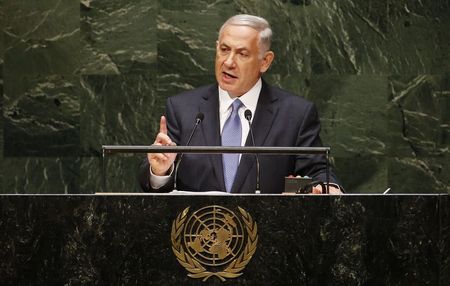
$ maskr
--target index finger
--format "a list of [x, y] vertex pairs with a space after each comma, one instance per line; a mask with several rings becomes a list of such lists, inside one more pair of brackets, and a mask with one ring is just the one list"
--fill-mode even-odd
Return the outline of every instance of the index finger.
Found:
[[159, 132], [165, 134], [167, 134], [167, 122], [165, 116], [161, 116], [160, 123], [160, 127]]

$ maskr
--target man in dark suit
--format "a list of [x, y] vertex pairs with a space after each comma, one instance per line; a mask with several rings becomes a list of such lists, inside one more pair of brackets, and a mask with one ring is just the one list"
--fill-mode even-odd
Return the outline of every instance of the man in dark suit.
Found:
[[[167, 100], [166, 115], [161, 117], [160, 131], [153, 144], [164, 146], [185, 145], [190, 135], [197, 115], [201, 113], [205, 116], [189, 145], [196, 146], [252, 146], [248, 123], [244, 115], [245, 110], [250, 110], [253, 115], [252, 125], [256, 146], [283, 146], [316, 147], [321, 146], [320, 134], [320, 124], [315, 106], [303, 98], [267, 84], [261, 77], [269, 68], [274, 58], [274, 54], [270, 49], [272, 33], [269, 25], [265, 19], [250, 15], [236, 15], [227, 20], [221, 28], [216, 46], [215, 72], [217, 83], [180, 94]], [[193, 191], [224, 191], [234, 193], [254, 193], [256, 188], [257, 167], [254, 155], [225, 154], [217, 155], [185, 154], [178, 170], [177, 189]], [[281, 193], [284, 188], [284, 177], [290, 175], [308, 176], [316, 180], [325, 181], [326, 163], [324, 156], [312, 155], [306, 156], [260, 155], [260, 188], [262, 193]], [[140, 184], [144, 191], [166, 192], [173, 190], [173, 177], [176, 154], [156, 154], [152, 153], [143, 161], [139, 176]], [[335, 175], [331, 172], [330, 194], [341, 194]], [[321, 187], [315, 187], [312, 192], [321, 193]]]

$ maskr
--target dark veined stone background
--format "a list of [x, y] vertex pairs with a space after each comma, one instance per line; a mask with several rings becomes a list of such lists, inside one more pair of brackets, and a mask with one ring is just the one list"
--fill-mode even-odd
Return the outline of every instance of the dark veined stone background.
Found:
[[[149, 145], [153, 142], [166, 98], [181, 91], [213, 82], [215, 43], [219, 27], [228, 17], [238, 13], [256, 14], [267, 18], [273, 26], [275, 61], [265, 78], [271, 83], [294, 92], [315, 102], [321, 115], [323, 144], [331, 146], [336, 172], [349, 193], [380, 193], [390, 186], [393, 193], [448, 193], [450, 168], [449, 144], [450, 126], [450, 4], [448, 0], [316, 0], [237, 0], [231, 1], [209, 0], [134, 0], [80, 0], [2, 1], [1, 6], [2, 40], [0, 45], [2, 126], [0, 134], [1, 157], [0, 176], [1, 193], [91, 193], [101, 190], [101, 144]], [[108, 186], [114, 191], [133, 192], [138, 190], [135, 180], [137, 166], [141, 156], [114, 156], [108, 162]]]

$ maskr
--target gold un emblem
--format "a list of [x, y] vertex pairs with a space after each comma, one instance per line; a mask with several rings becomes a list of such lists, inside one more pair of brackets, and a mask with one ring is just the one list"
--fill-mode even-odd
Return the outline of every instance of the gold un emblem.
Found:
[[242, 271], [249, 262], [255, 252], [258, 238], [257, 233], [257, 224], [253, 220], [249, 213], [240, 207], [238, 209], [240, 216], [238, 216], [232, 211], [219, 205], [213, 205], [199, 209], [188, 216], [189, 212], [189, 207], [183, 210], [172, 223], [171, 239], [173, 251], [179, 263], [189, 272], [188, 276], [192, 278], [203, 278], [203, 282], [209, 278], [215, 276], [224, 281], [228, 278], [235, 278], [242, 275]]

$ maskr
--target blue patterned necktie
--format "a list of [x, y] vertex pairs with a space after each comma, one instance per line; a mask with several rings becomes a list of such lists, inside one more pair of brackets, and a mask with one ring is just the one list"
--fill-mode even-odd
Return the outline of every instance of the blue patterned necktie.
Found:
[[[231, 114], [225, 123], [222, 132], [222, 146], [241, 146], [242, 131], [242, 127], [241, 122], [238, 111], [243, 104], [238, 98], [232, 104], [232, 110]], [[230, 193], [232, 187], [239, 163], [239, 158], [240, 154], [223, 154], [223, 168], [226, 191]]]

